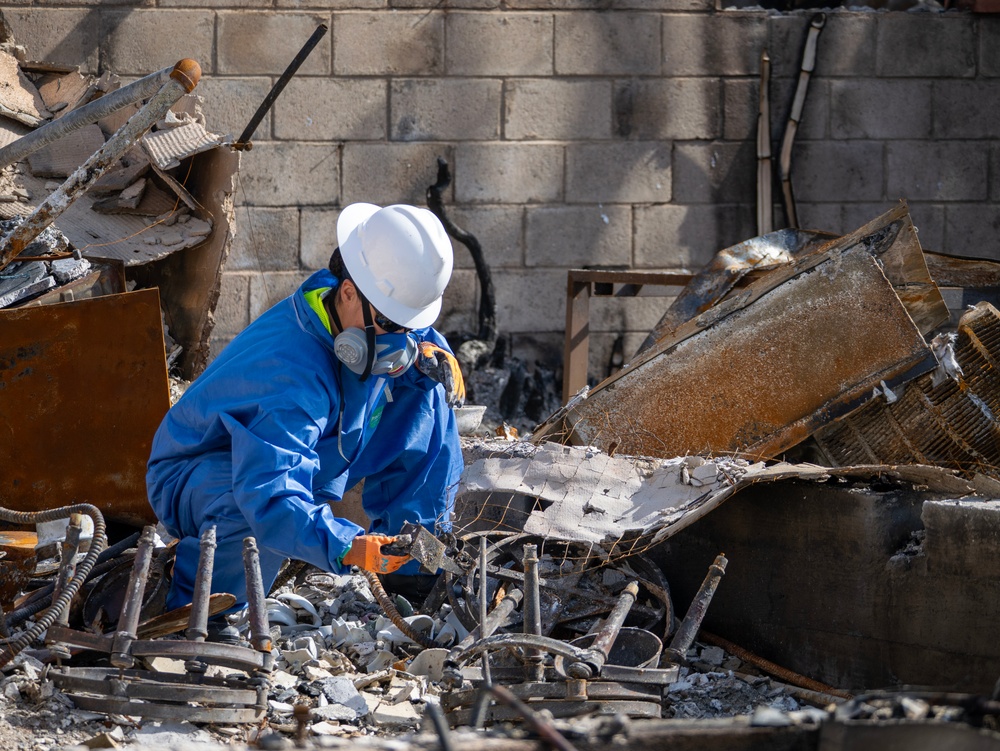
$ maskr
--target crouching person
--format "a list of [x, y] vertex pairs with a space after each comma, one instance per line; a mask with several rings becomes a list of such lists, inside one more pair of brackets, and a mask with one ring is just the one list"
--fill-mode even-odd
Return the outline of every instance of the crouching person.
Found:
[[[453, 410], [465, 398], [461, 374], [444, 338], [433, 329], [452, 270], [453, 250], [443, 227], [431, 211], [406, 205], [380, 207], [364, 203], [346, 206], [337, 221], [337, 242], [328, 269], [314, 273], [295, 293], [270, 309], [239, 334], [192, 384], [165, 417], [154, 438], [147, 473], [148, 498], [160, 521], [179, 540], [167, 608], [181, 607], [191, 601], [198, 563], [200, 534], [214, 524], [217, 538], [212, 591], [232, 593], [241, 606], [247, 599], [242, 560], [243, 538], [256, 537], [265, 591], [269, 589], [286, 557], [340, 574], [356, 565], [394, 576], [401, 589], [425, 592], [430, 578], [418, 574], [416, 561], [378, 555], [378, 549], [407, 522], [447, 529], [463, 459]], [[371, 522], [369, 531], [336, 516], [330, 504], [364, 478], [363, 507]]]

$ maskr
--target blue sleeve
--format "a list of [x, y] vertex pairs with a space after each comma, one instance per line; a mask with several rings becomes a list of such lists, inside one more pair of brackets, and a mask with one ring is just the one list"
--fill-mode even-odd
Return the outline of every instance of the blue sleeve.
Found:
[[397, 534], [404, 522], [416, 522], [430, 529], [449, 529], [458, 482], [464, 466], [454, 414], [445, 402], [443, 390], [439, 385], [430, 390], [394, 388], [392, 401], [386, 408], [362, 462], [351, 470], [352, 482], [364, 475], [363, 508], [371, 521], [370, 532], [382, 534]]
[[346, 570], [339, 562], [357, 535], [365, 531], [357, 525], [336, 517], [326, 502], [317, 502], [313, 497], [312, 480], [319, 466], [318, 457], [314, 449], [323, 428], [298, 405], [286, 404], [280, 407], [262, 406], [248, 426], [228, 414], [220, 416], [232, 438], [233, 490], [237, 502], [259, 544], [283, 555], [307, 562], [328, 571], [341, 573]]

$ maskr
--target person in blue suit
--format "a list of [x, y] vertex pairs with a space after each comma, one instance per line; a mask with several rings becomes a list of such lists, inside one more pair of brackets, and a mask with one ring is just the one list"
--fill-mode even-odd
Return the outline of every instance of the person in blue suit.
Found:
[[[463, 464], [453, 409], [465, 398], [461, 374], [445, 339], [433, 328], [452, 269], [453, 250], [441, 222], [428, 210], [404, 205], [382, 207], [363, 203], [346, 206], [337, 220], [337, 247], [327, 269], [312, 274], [296, 292], [257, 318], [225, 348], [166, 415], [154, 437], [147, 472], [148, 498], [160, 522], [178, 541], [167, 607], [172, 609], [191, 602], [202, 531], [215, 524], [217, 537], [212, 592], [232, 592], [241, 606], [247, 600], [242, 562], [243, 538], [256, 537], [265, 590], [271, 586], [285, 558], [301, 560], [330, 572], [346, 572], [352, 564], [382, 573], [417, 574], [416, 561], [380, 554], [380, 548], [407, 522], [447, 529]], [[363, 505], [371, 523], [369, 531], [335, 515], [335, 500], [364, 478]]]

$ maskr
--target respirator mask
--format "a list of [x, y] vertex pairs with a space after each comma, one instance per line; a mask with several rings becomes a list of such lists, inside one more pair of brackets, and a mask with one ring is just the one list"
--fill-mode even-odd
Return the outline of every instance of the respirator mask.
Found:
[[410, 333], [381, 334], [374, 337], [374, 349], [370, 350], [366, 333], [359, 328], [348, 328], [335, 337], [334, 346], [336, 357], [353, 372], [365, 378], [371, 355], [371, 363], [368, 373], [372, 375], [386, 375], [394, 378], [403, 374], [416, 360], [418, 353], [417, 339]]
[[364, 382], [370, 375], [396, 377], [403, 374], [417, 359], [419, 352], [417, 338], [408, 332], [376, 334], [371, 306], [361, 290], [355, 286], [362, 308], [364, 330], [354, 327], [344, 328], [333, 304], [327, 308], [340, 333], [334, 338], [334, 351], [337, 358]]

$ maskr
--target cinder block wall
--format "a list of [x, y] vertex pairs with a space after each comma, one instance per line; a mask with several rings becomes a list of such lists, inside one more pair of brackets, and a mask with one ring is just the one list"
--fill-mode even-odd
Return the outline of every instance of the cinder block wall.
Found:
[[[32, 57], [135, 77], [193, 56], [206, 73], [199, 88], [210, 123], [217, 131], [239, 134], [280, 73], [320, 22], [331, 29], [262, 123], [240, 171], [236, 245], [227, 265], [214, 336], [219, 347], [329, 258], [339, 208], [352, 201], [423, 203], [440, 155], [450, 160], [455, 178], [446, 196], [454, 220], [480, 237], [497, 286], [500, 332], [514, 335], [515, 355], [552, 364], [561, 361], [566, 269], [577, 266], [696, 270], [719, 249], [755, 235], [755, 150], [759, 57], [766, 46], [772, 60], [772, 129], [777, 144], [793, 93], [810, 13], [720, 12], [705, 0], [378, 0], [147, 0], [141, 3], [42, 0], [4, 4], [3, 14]], [[840, 232], [851, 230], [906, 197], [926, 248], [997, 259], [1000, 218], [1000, 18], [963, 13], [847, 12], [830, 12], [794, 154], [793, 179], [804, 227]], [[592, 376], [601, 377], [613, 337], [625, 330], [628, 356], [662, 314], [663, 299], [641, 298], [592, 305]], [[456, 245], [457, 268], [439, 329], [474, 330], [478, 296], [470, 255]]]

